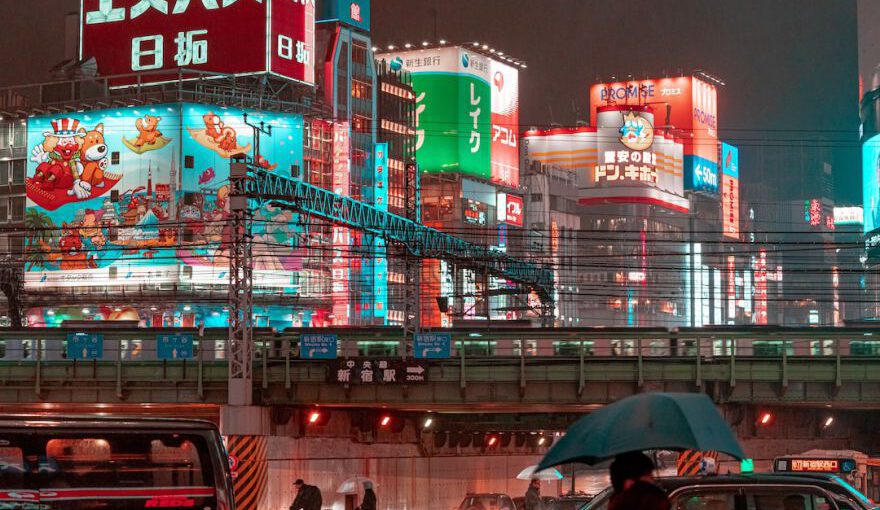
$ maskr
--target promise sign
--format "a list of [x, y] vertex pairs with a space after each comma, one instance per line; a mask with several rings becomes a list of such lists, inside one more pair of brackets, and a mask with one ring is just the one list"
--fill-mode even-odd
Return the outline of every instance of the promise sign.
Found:
[[[178, 68], [218, 73], [240, 75], [267, 73], [309, 84], [315, 84], [315, 0], [81, 0], [80, 21], [80, 58], [95, 57], [100, 74], [105, 76], [151, 71], [140, 83], [154, 83], [176, 78]], [[112, 85], [121, 86], [136, 83], [136, 78], [115, 80]]]

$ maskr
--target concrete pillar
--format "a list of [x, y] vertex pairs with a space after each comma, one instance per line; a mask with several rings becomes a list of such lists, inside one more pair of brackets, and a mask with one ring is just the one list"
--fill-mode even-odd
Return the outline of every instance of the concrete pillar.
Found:
[[223, 406], [221, 410], [220, 429], [225, 439], [233, 475], [233, 485], [237, 510], [257, 510], [263, 508], [266, 499], [268, 484], [267, 439], [271, 429], [269, 408], [253, 406]]

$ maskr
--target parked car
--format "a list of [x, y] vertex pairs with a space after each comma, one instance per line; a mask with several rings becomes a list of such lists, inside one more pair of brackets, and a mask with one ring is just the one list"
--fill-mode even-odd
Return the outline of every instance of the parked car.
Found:
[[545, 510], [578, 510], [593, 499], [593, 496], [577, 494], [579, 495], [570, 495], [557, 498], [549, 506], [545, 504]]
[[[553, 510], [553, 505], [556, 500], [556, 498], [548, 496], [542, 496], [542, 500], [545, 510]], [[525, 506], [525, 497], [512, 498], [517, 510], [524, 510]], [[577, 508], [574, 509], [577, 510]]]
[[[798, 508], [804, 510], [876, 510], [875, 505], [863, 495], [838, 476], [816, 474], [763, 473], [761, 474], [659, 478], [655, 482], [668, 493], [673, 510], [781, 510], [787, 507], [784, 503], [793, 499], [798, 503]], [[586, 504], [579, 510], [607, 510], [612, 491], [609, 487]]]
[[481, 493], [477, 494], [467, 494], [457, 510], [517, 510], [513, 501], [508, 495], [499, 493]]

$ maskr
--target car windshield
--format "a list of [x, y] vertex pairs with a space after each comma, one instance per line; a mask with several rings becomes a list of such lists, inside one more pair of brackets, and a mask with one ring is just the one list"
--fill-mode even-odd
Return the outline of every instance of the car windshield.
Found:
[[853, 497], [858, 501], [868, 508], [877, 508], [876, 505], [863, 494], [850, 484], [840, 477], [836, 476], [832, 476], [831, 479], [836, 483], [841, 486]]
[[607, 510], [608, 505], [613, 489], [608, 487], [594, 497], [589, 501], [577, 507], [580, 510]]

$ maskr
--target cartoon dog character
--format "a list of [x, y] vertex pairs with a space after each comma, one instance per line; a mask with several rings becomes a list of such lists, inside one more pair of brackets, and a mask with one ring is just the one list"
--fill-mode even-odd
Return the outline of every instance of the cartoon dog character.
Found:
[[224, 123], [219, 116], [210, 112], [202, 117], [206, 128], [205, 132], [217, 145], [221, 150], [229, 152], [233, 151], [237, 149], [237, 134], [235, 130]]
[[90, 192], [77, 185], [80, 181], [76, 178], [79, 173], [76, 167], [76, 160], [79, 156], [81, 143], [87, 131], [79, 127], [79, 120], [68, 118], [52, 121], [53, 131], [43, 133], [44, 139], [43, 143], [34, 147], [30, 160], [38, 164], [32, 182], [45, 191], [66, 190], [69, 195], [76, 194], [78, 198], [83, 199], [88, 197]]
[[146, 115], [143, 119], [139, 118], [136, 122], [136, 127], [139, 132], [138, 138], [136, 140], [133, 144], [138, 147], [142, 147], [146, 145], [154, 145], [163, 135], [158, 129], [158, 125], [162, 118]]
[[109, 165], [108, 155], [109, 150], [105, 142], [104, 133], [104, 124], [98, 124], [94, 130], [88, 132], [84, 135], [82, 145], [80, 149], [79, 178], [81, 182], [81, 186], [91, 192], [92, 187], [104, 187], [103, 176]]

